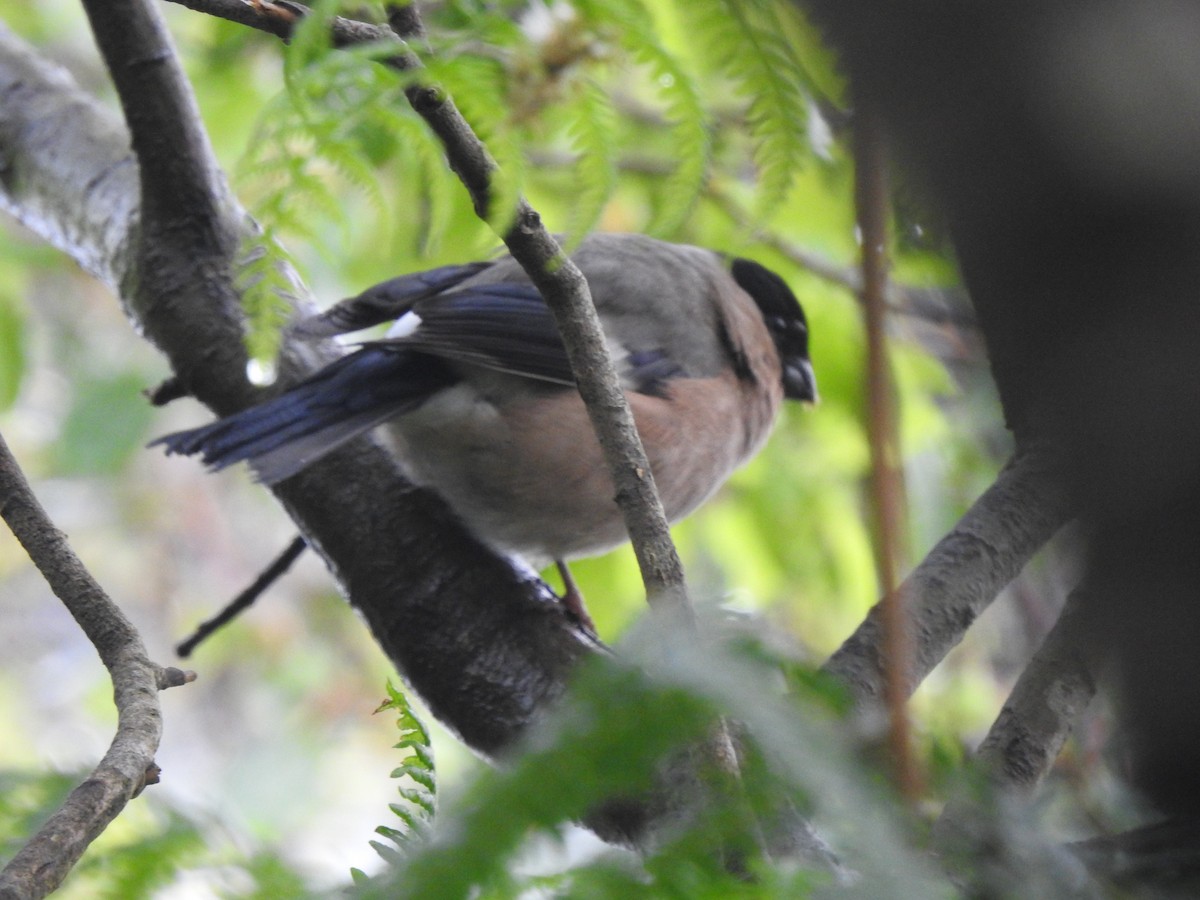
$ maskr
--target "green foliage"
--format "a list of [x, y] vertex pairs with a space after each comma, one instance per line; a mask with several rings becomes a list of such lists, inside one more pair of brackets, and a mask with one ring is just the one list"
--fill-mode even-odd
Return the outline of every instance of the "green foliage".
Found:
[[388, 804], [391, 810], [400, 821], [403, 827], [379, 826], [375, 832], [391, 841], [395, 848], [377, 841], [371, 841], [372, 847], [386, 860], [394, 862], [429, 838], [436, 811], [437, 801], [436, 772], [429, 733], [403, 692], [395, 688], [389, 681], [387, 685], [388, 698], [377, 708], [376, 713], [391, 709], [397, 713], [396, 727], [402, 737], [393, 747], [404, 752], [402, 764], [391, 772], [391, 778], [406, 780], [396, 788], [403, 803]]
[[287, 274], [291, 270], [292, 262], [272, 232], [266, 232], [248, 246], [244, 246], [236, 281], [247, 320], [246, 347], [249, 356], [269, 371], [273, 365], [280, 344], [281, 332], [291, 313], [290, 296], [291, 282]]
[[137, 373], [130, 370], [91, 378], [78, 387], [72, 398], [72, 402], [55, 447], [54, 461], [56, 468], [65, 474], [78, 475], [102, 475], [118, 472], [142, 446], [153, 415], [153, 410], [141, 393], [146, 381]]
[[70, 774], [56, 772], [38, 773], [0, 769], [0, 859], [8, 861], [43, 823], [49, 812], [59, 806], [76, 783]]
[[21, 386], [26, 366], [26, 352], [25, 347], [26, 337], [25, 318], [20, 306], [4, 291], [0, 296], [0, 411], [9, 408], [15, 401]]
[[[569, 127], [572, 148], [578, 156], [572, 175], [579, 187], [570, 209], [570, 219], [567, 231], [573, 241], [581, 240], [596, 224], [618, 184], [616, 129], [616, 113], [611, 100], [598, 82], [590, 81], [580, 84], [578, 101], [572, 108], [573, 121]], [[564, 249], [570, 253], [571, 247], [569, 243]]]
[[667, 236], [675, 234], [691, 210], [706, 180], [710, 150], [708, 116], [697, 80], [678, 56], [664, 46], [655, 28], [653, 14], [640, 0], [616, 0], [609, 2], [583, 0], [577, 5], [588, 24], [602, 33], [607, 33], [636, 61], [644, 67], [646, 79], [663, 104], [663, 111], [670, 129], [669, 141], [672, 151], [673, 168], [663, 180], [652, 219], [643, 227], [646, 232]]
[[[779, 684], [778, 670], [785, 661], [748, 636], [722, 645], [698, 645], [685, 629], [649, 626], [624, 641], [617, 657], [593, 661], [576, 681], [567, 702], [530, 739], [504, 770], [486, 770], [441, 818], [438, 836], [406, 859], [387, 885], [372, 885], [366, 896], [411, 897], [515, 897], [536, 886], [547, 897], [807, 897], [819, 886], [831, 887], [831, 872], [813, 860], [806, 866], [774, 864], [750, 836], [794, 825], [796, 808], [829, 820], [843, 863], [857, 872], [856, 897], [949, 897], [952, 890], [909, 845], [914, 835], [893, 799], [876, 787], [851, 740], [831, 716], [829, 687], [806, 677], [791, 677], [789, 690], [763, 690], [766, 684]], [[552, 835], [602, 802], [617, 797], [644, 797], [665, 764], [693, 766], [702, 757], [690, 749], [710, 739], [719, 716], [743, 732], [746, 746], [738, 779], [700, 767], [713, 805], [681, 815], [672, 837], [640, 861], [611, 854], [551, 878], [521, 876], [518, 861], [532, 834]], [[756, 878], [748, 880], [725, 863], [739, 857]]]
[[[797, 27], [792, 5], [766, 0], [746, 5], [709, 0], [697, 5], [657, 0], [579, 1], [572, 5], [477, 4], [462, 0], [426, 10], [427, 44], [408, 46], [422, 57], [423, 70], [400, 74], [378, 63], [395, 45], [334, 50], [328, 45], [326, 23], [336, 4], [323, 2], [305, 19], [284, 56], [285, 92], [268, 104], [238, 170], [245, 195], [269, 235], [301, 237], [333, 256], [335, 240], [348, 250], [367, 235], [372, 248], [388, 244], [387, 231], [412, 234], [424, 255], [435, 254], [461, 224], [451, 210], [466, 197], [443, 162], [440, 147], [404, 102], [402, 88], [417, 84], [432, 86], [451, 97], [485, 143], [498, 167], [493, 176], [488, 222], [497, 234], [506, 230], [518, 196], [546, 186], [567, 200], [562, 211], [546, 210], [551, 227], [578, 238], [601, 219], [622, 188], [643, 189], [648, 214], [624, 227], [670, 237], [682, 233], [719, 164], [739, 183], [747, 180], [740, 159], [714, 157], [714, 141], [748, 141], [756, 172], [749, 184], [763, 215], [779, 206], [811, 151], [806, 134], [809, 100], [800, 85], [814, 82], [786, 42]], [[565, 151], [570, 169], [566, 180], [554, 173]], [[270, 327], [271, 315], [252, 316], [254, 330]]]
[[735, 81], [738, 93], [747, 99], [746, 119], [754, 144], [753, 155], [758, 172], [758, 218], [765, 219], [782, 201], [792, 186], [795, 171], [808, 157], [808, 102], [801, 88], [802, 69], [795, 57], [780, 22], [780, 12], [774, 0], [700, 0], [690, 4], [690, 17], [710, 51]]
[[106, 848], [105, 853], [89, 856], [72, 877], [86, 883], [94, 877], [98, 886], [93, 896], [107, 900], [118, 900], [151, 896], [156, 890], [172, 883], [180, 872], [200, 860], [207, 848], [201, 831], [196, 823], [175, 812], [166, 811], [154, 829], [132, 840], [120, 842]]

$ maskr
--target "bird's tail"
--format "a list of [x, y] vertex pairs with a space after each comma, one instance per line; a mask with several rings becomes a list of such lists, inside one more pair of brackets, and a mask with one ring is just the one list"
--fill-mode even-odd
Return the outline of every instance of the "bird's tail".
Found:
[[277, 397], [202, 427], [170, 434], [153, 441], [151, 445], [164, 445], [168, 454], [199, 455], [212, 470], [219, 470], [248, 459], [262, 482], [274, 483], [289, 477], [347, 441], [398, 414], [415, 409], [435, 391], [453, 382], [453, 376], [436, 360], [394, 347], [367, 346], [333, 363]]

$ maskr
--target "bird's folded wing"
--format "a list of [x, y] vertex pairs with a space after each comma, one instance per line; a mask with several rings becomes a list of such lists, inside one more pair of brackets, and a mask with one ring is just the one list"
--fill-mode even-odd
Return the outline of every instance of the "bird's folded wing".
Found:
[[530, 284], [506, 282], [476, 285], [430, 297], [414, 305], [411, 314], [416, 317], [415, 327], [406, 335], [375, 342], [381, 345], [394, 344], [449, 360], [467, 363], [522, 376], [567, 385], [574, 384], [568, 360], [550, 311], [536, 289]]
[[356, 296], [342, 301], [324, 312], [300, 322], [294, 330], [298, 337], [317, 339], [356, 331], [399, 318], [417, 303], [451, 289], [492, 265], [492, 261], [458, 265], [450, 265], [398, 277], [375, 285]]
[[[570, 386], [575, 384], [567, 356], [551, 312], [534, 286], [518, 281], [473, 285], [441, 294], [415, 304], [410, 314], [417, 318], [411, 331], [393, 340], [398, 344], [439, 357], [553, 383]], [[683, 373], [661, 348], [610, 346], [624, 388], [642, 393], [657, 394], [668, 380]]]

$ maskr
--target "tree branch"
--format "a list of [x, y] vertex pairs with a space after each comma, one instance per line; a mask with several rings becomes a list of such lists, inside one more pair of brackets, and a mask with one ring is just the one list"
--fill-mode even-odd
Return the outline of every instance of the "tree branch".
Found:
[[[1068, 598], [1060, 616], [1022, 672], [1002, 710], [977, 751], [976, 760], [994, 788], [1021, 797], [1030, 795], [1053, 766], [1077, 719], [1096, 693], [1098, 661], [1090, 658], [1087, 630], [1088, 595], [1085, 589], [1077, 588]], [[974, 799], [964, 794], [951, 799], [936, 825], [935, 837], [941, 845], [950, 846], [975, 829], [969, 827], [976, 814]]]
[[2, 436], [0, 436], [0, 515], [96, 649], [112, 679], [118, 716], [117, 730], [107, 752], [89, 777], [74, 789], [61, 806], [0, 873], [0, 899], [42, 897], [55, 889], [94, 839], [147, 783], [157, 782], [157, 767], [152, 766], [161, 736], [162, 720], [157, 694], [160, 689], [194, 680], [194, 674], [160, 667], [151, 662], [135, 628], [92, 577], [39, 504]]
[[[1058, 474], [1060, 462], [1046, 444], [1021, 445], [994, 482], [947, 535], [931, 551], [898, 589], [905, 602], [913, 650], [906, 687], [910, 694], [955, 645], [978, 616], [1056, 531], [1069, 520], [1073, 512]], [[883, 645], [881, 605], [875, 605], [862, 624], [827, 661], [823, 670], [847, 684], [860, 703], [875, 703], [882, 697], [886, 663]]]
[[1098, 675], [1095, 661], [1089, 658], [1085, 620], [1088, 598], [1087, 589], [1077, 588], [1069, 597], [1057, 621], [1023, 671], [995, 722], [977, 751], [977, 758], [998, 785], [1030, 793], [1049, 771], [1070, 734], [1075, 721], [1095, 695]]

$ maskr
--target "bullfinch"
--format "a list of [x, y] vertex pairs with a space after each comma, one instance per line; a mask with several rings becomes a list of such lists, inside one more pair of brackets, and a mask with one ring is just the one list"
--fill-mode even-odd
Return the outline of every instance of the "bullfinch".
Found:
[[[448, 266], [386, 281], [296, 326], [299, 334], [317, 339], [395, 320], [385, 337], [364, 344], [274, 398], [208, 425], [159, 438], [168, 453], [198, 454], [214, 471], [248, 459], [261, 481], [273, 483], [289, 477], [348, 440], [385, 422], [407, 476], [440, 494], [475, 535], [503, 554], [518, 557], [538, 570], [555, 561], [568, 584], [567, 606], [590, 625], [563, 561], [602, 553], [628, 540], [607, 466], [578, 392], [551, 312], [517, 263], [506, 255], [491, 261]], [[585, 276], [670, 522], [680, 520], [704, 501], [765, 443], [785, 397], [813, 403], [818, 395], [808, 352], [807, 323], [800, 304], [782, 278], [755, 262], [633, 234], [593, 234], [582, 241], [571, 257]]]

